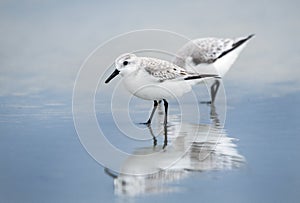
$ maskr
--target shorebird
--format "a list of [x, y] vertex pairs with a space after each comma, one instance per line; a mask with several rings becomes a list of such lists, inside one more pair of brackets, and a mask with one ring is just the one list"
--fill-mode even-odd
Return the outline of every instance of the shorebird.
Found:
[[142, 99], [154, 101], [153, 108], [149, 118], [145, 124], [149, 126], [158, 105], [159, 101], [163, 100], [164, 102], [165, 111], [164, 124], [167, 124], [168, 103], [166, 99], [175, 98], [179, 97], [191, 90], [192, 85], [197, 84], [201, 80], [208, 78], [219, 78], [218, 74], [204, 74], [192, 73], [170, 62], [156, 58], [144, 57], [139, 57], [134, 54], [127, 53], [118, 57], [115, 61], [115, 70], [104, 82], [108, 83], [119, 74], [123, 77], [122, 81], [126, 89], [132, 94]]
[[[234, 39], [212, 38], [201, 38], [193, 40], [187, 43], [181, 48], [179, 49], [173, 62], [174, 64], [187, 70], [196, 72], [200, 74], [206, 73], [213, 74], [217, 74], [222, 77], [226, 74], [241, 52], [245, 47], [248, 42], [255, 34], [251, 34], [251, 35]], [[215, 82], [211, 86], [211, 103], [214, 103], [218, 89], [220, 84], [219, 80], [215, 80]]]

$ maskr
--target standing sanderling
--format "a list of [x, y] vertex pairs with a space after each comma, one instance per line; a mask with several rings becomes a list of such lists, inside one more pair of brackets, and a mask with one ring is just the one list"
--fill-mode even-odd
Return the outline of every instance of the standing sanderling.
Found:
[[129, 92], [138, 97], [147, 100], [154, 100], [154, 106], [149, 119], [145, 124], [150, 125], [152, 118], [160, 100], [164, 101], [165, 112], [164, 125], [167, 121], [168, 103], [166, 99], [179, 97], [188, 92], [191, 91], [191, 86], [204, 79], [214, 77], [219, 78], [217, 74], [205, 74], [191, 73], [184, 69], [177, 66], [170, 62], [154, 58], [144, 57], [139, 57], [133, 54], [127, 53], [117, 58], [115, 62], [116, 70], [106, 79], [105, 83], [107, 83], [119, 74], [123, 77], [123, 83]]
[[[179, 49], [173, 62], [178, 66], [183, 68], [189, 71], [195, 71], [202, 74], [204, 73], [217, 74], [223, 77], [227, 72], [235, 61], [240, 53], [245, 47], [247, 43], [254, 35], [254, 34], [248, 36], [235, 39], [209, 38], [202, 38], [193, 40], [189, 42]], [[212, 103], [214, 102], [220, 83], [217, 79], [211, 87], [211, 93]]]

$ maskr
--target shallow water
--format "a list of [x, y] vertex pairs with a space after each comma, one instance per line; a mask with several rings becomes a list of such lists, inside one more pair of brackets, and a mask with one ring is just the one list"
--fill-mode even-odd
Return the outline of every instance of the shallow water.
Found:
[[[71, 106], [63, 101], [50, 102], [45, 98], [24, 98], [20, 97], [2, 98], [1, 104], [0, 181], [1, 201], [6, 202], [54, 202], [58, 201], [62, 202], [141, 201], [145, 202], [162, 201], [182, 202], [188, 198], [191, 201], [216, 201], [227, 202], [231, 201], [246, 202], [295, 202], [299, 197], [300, 180], [299, 169], [299, 136], [300, 125], [298, 105], [300, 101], [299, 93], [283, 96], [285, 97], [267, 98], [250, 98], [228, 104], [226, 123], [224, 130], [217, 125], [215, 117], [208, 117], [209, 122], [203, 124], [199, 123], [184, 122], [181, 129], [177, 129], [176, 104], [172, 104], [174, 110], [170, 111], [170, 123], [168, 127], [169, 138], [165, 153], [161, 152], [163, 136], [157, 136], [158, 144], [155, 148], [149, 132], [149, 139], [144, 142], [127, 146], [128, 151], [134, 149], [134, 153], [143, 153], [157, 151], [164, 154], [157, 156], [155, 164], [149, 160], [148, 164], [155, 168], [157, 162], [175, 154], [179, 151], [185, 150], [183, 144], [192, 143], [191, 147], [188, 152], [179, 162], [170, 168], [153, 175], [136, 177], [123, 175], [107, 170], [95, 162], [82, 147], [74, 128], [71, 112]], [[200, 127], [199, 136], [191, 142], [190, 137], [195, 127]], [[199, 104], [210, 113], [210, 106], [203, 104]], [[132, 159], [129, 165], [134, 168], [136, 163]], [[148, 115], [146, 109], [144, 114], [140, 115], [138, 119]], [[211, 130], [208, 137], [207, 130], [210, 126]], [[147, 104], [141, 108], [148, 109]], [[112, 140], [118, 144], [118, 139]]]
[[[1, 1], [0, 12], [1, 35], [0, 44], [0, 202], [188, 202], [299, 202], [300, 196], [299, 132], [300, 128], [299, 39], [299, 1], [235, 1], [162, 1], [159, 5], [150, 1], [121, 2], [83, 1]], [[95, 118], [108, 141], [123, 151], [132, 155], [143, 154], [153, 154], [152, 158], [145, 158], [142, 165], [132, 156], [128, 156], [121, 162], [105, 150], [102, 154], [112, 164], [119, 163], [120, 171], [140, 173], [150, 169], [160, 173], [135, 177], [106, 169], [92, 158], [81, 143], [73, 121], [72, 108], [72, 91], [81, 65], [99, 44], [106, 43], [88, 63], [93, 68], [85, 78], [83, 88], [87, 88], [93, 83], [92, 76], [101, 84], [102, 73], [109, 74], [109, 67], [119, 54], [132, 51], [132, 47], [142, 55], [161, 57], [170, 60], [165, 54], [175, 52], [187, 41], [162, 32], [155, 37], [146, 31], [146, 36], [133, 32], [130, 38], [115, 37], [110, 46], [106, 41], [117, 35], [146, 28], [168, 30], [191, 39], [206, 37], [241, 37], [255, 32], [256, 37], [251, 40], [223, 80], [227, 98], [214, 107], [198, 102], [209, 100], [206, 89], [197, 92], [197, 104], [191, 96], [182, 98], [182, 102], [170, 101], [169, 122], [166, 130], [161, 123], [163, 119], [162, 108], [155, 116], [152, 129], [157, 141], [156, 147], [150, 129], [137, 123], [146, 121], [152, 103], [133, 98], [129, 102], [129, 111], [123, 100], [123, 92], [112, 101], [106, 96], [120, 80], [116, 79], [106, 86], [98, 89], [95, 97], [96, 103], [88, 106], [96, 110]], [[87, 122], [82, 136], [93, 135]], [[168, 135], [168, 145], [163, 149], [165, 131]], [[101, 153], [100, 143], [90, 142]], [[118, 124], [127, 136], [115, 125], [114, 118], [118, 118]], [[114, 107], [115, 117], [111, 116], [111, 103]]]

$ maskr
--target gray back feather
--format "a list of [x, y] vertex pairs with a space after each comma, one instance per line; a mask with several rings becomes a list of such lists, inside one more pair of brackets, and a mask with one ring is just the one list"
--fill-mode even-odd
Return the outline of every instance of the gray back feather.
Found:
[[185, 69], [181, 68], [174, 64], [169, 62], [158, 59], [152, 58], [140, 57], [141, 61], [140, 64], [140, 68], [143, 69], [151, 75], [161, 81], [161, 82], [165, 80], [177, 79], [186, 77], [190, 73], [187, 73]]

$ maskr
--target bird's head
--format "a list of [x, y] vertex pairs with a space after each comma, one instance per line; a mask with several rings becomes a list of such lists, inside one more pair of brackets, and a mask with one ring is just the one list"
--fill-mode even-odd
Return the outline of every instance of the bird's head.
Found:
[[106, 79], [105, 83], [107, 83], [119, 74], [120, 74], [123, 76], [125, 76], [137, 70], [138, 66], [138, 57], [135, 55], [130, 53], [126, 53], [118, 57], [115, 61], [115, 66], [116, 68], [114, 72]]

